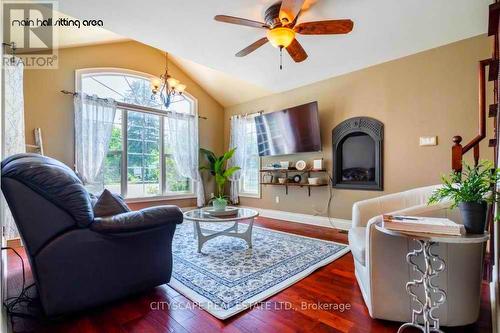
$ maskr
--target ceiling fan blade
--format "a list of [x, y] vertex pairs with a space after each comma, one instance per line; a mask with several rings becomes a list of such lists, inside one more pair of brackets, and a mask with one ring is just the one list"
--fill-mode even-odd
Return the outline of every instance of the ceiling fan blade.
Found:
[[298, 39], [294, 39], [293, 41], [286, 49], [292, 58], [295, 62], [301, 62], [305, 60], [308, 56], [307, 54], [301, 45], [297, 40]]
[[267, 28], [266, 24], [261, 22], [251, 20], [242, 18], [224, 15], [216, 15], [214, 18], [216, 21], [233, 24], [246, 26], [258, 28]]
[[353, 28], [354, 24], [352, 20], [346, 19], [341, 20], [333, 20], [321, 21], [309, 22], [301, 23], [294, 27], [295, 32], [300, 34], [311, 35], [334, 34], [345, 34], [351, 32]]
[[293, 22], [299, 14], [305, 1], [306, 0], [283, 0], [280, 9], [279, 17], [281, 22], [284, 24], [288, 24]]
[[243, 49], [237, 53], [236, 54], [237, 57], [243, 57], [251, 53], [260, 47], [268, 42], [268, 38], [264, 37], [262, 38]]
[[305, 0], [303, 5], [301, 9], [301, 12], [307, 11], [316, 4], [318, 0]]

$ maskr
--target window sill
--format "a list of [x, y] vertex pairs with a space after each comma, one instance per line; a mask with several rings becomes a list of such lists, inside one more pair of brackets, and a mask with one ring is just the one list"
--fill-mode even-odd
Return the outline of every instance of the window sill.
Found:
[[250, 198], [261, 199], [261, 194], [259, 193], [260, 194], [246, 193], [239, 193], [240, 198], [241, 197]]
[[166, 201], [184, 199], [196, 199], [196, 195], [190, 193], [188, 194], [183, 194], [164, 196], [145, 197], [137, 198], [133, 198], [125, 199], [126, 204], [127, 203], [134, 203], [149, 202], [162, 201]]

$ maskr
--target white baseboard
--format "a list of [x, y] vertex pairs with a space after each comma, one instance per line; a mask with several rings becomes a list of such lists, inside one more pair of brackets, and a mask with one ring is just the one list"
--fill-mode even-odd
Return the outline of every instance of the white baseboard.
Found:
[[[297, 213], [268, 209], [246, 206], [239, 206], [245, 208], [249, 208], [258, 211], [260, 216], [275, 219], [306, 224], [332, 228], [344, 230], [349, 230], [351, 226], [351, 220], [335, 218], [330, 218], [322, 216], [318, 216], [306, 214]], [[181, 207], [181, 210], [184, 212], [192, 209], [196, 209], [196, 207]]]
[[351, 226], [351, 220], [342, 219], [336, 218], [330, 218], [322, 216], [318, 216], [306, 214], [296, 213], [277, 210], [259, 208], [255, 207], [247, 207], [253, 209], [259, 212], [260, 216], [274, 219], [283, 220], [317, 226], [333, 228], [344, 230], [348, 230]]

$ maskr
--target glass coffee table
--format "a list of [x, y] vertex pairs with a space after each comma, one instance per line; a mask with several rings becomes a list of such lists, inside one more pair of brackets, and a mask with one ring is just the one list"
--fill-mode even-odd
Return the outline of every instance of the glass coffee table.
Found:
[[[218, 236], [226, 236], [238, 238], [245, 240], [250, 248], [252, 248], [252, 232], [254, 219], [259, 215], [255, 210], [246, 208], [228, 207], [229, 208], [238, 210], [235, 215], [228, 217], [215, 217], [208, 213], [205, 208], [191, 210], [184, 213], [184, 219], [193, 222], [194, 228], [194, 234], [198, 241], [198, 253], [200, 253], [204, 243]], [[221, 223], [223, 222], [235, 222], [232, 226], [222, 230], [217, 230], [209, 229], [205, 224], [202, 228], [201, 223]], [[248, 228], [243, 232], [239, 232], [239, 228], [238, 224], [244, 221], [248, 221]]]

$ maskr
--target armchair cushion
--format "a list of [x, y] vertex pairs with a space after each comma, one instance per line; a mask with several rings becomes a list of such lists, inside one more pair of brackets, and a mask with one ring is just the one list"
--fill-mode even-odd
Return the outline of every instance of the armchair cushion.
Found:
[[113, 234], [139, 231], [156, 228], [169, 224], [180, 224], [183, 220], [183, 215], [180, 209], [176, 206], [158, 206], [156, 207], [146, 208], [139, 211], [133, 211], [107, 217], [96, 218], [90, 226], [90, 229], [97, 232], [108, 234]]
[[349, 230], [348, 238], [349, 242], [350, 249], [354, 257], [360, 264], [365, 265], [366, 245], [366, 228], [362, 227], [354, 227]]
[[130, 209], [119, 195], [111, 193], [109, 190], [105, 189], [104, 190], [93, 207], [94, 215], [96, 217], [102, 217], [111, 216], [123, 213], [130, 212]]

